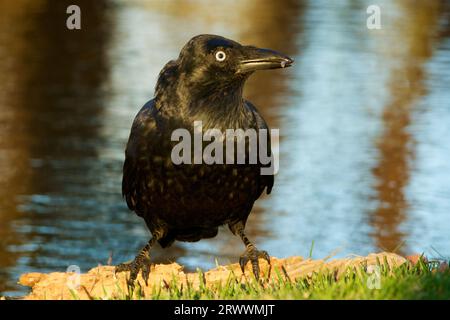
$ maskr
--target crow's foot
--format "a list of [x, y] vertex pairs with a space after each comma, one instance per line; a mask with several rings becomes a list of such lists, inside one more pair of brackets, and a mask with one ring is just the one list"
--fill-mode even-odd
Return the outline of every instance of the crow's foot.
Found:
[[143, 255], [139, 254], [132, 262], [118, 264], [115, 269], [115, 273], [130, 271], [130, 276], [127, 282], [130, 287], [134, 289], [134, 283], [137, 277], [140, 270], [142, 270], [142, 276], [145, 282], [146, 286], [148, 286], [148, 280], [150, 272], [151, 263], [148, 255]]
[[270, 258], [267, 252], [265, 251], [261, 251], [257, 250], [254, 246], [249, 246], [246, 250], [240, 257], [239, 262], [242, 271], [245, 275], [245, 267], [249, 261], [252, 265], [253, 274], [254, 274], [256, 279], [259, 281], [260, 272], [259, 263], [259, 258], [263, 258], [264, 259], [268, 262], [269, 266], [269, 271], [271, 266]]

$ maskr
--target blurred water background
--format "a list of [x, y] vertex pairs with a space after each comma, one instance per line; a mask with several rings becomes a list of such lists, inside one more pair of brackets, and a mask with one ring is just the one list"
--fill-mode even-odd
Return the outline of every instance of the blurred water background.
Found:
[[[158, 73], [166, 62], [176, 57], [186, 41], [196, 34], [216, 33], [241, 42], [282, 51], [294, 58], [297, 63], [288, 70], [263, 72], [252, 77], [246, 88], [246, 97], [255, 103], [273, 128], [280, 128], [280, 168], [272, 194], [258, 201], [248, 222], [249, 237], [273, 256], [309, 255], [314, 241], [312, 257], [364, 255], [374, 251], [395, 250], [400, 253], [423, 252], [431, 257], [450, 256], [450, 4], [446, 1], [381, 0], [303, 1], [288, 0], [212, 1], [63, 0], [0, 0], [0, 294], [16, 295], [25, 291], [15, 283], [22, 272], [63, 271], [75, 263], [83, 272], [99, 264], [106, 264], [111, 254], [114, 264], [132, 259], [150, 236], [142, 220], [128, 210], [121, 196], [121, 177], [125, 146], [133, 118], [142, 105], [151, 98]], [[154, 262], [176, 261], [190, 270], [235, 262], [245, 247], [224, 227], [216, 238], [195, 243], [176, 243], [170, 250], [154, 249]], [[80, 5], [82, 13], [82, 30], [69, 32], [66, 27], [66, 7], [71, 4]], [[366, 7], [377, 3], [381, 9], [382, 30], [368, 30]]]

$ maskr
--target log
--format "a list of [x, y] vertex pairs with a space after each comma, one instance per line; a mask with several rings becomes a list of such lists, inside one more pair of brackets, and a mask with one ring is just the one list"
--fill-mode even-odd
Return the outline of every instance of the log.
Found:
[[[29, 273], [21, 275], [19, 283], [24, 286], [31, 287], [31, 292], [23, 299], [36, 300], [55, 300], [86, 299], [122, 299], [129, 292], [126, 282], [129, 272], [114, 274], [114, 266], [98, 266], [83, 274], [78, 275], [70, 272], [56, 272], [47, 274], [39, 273]], [[271, 257], [271, 269], [265, 260], [260, 259], [260, 266], [263, 278], [267, 281], [279, 281], [281, 276], [283, 281], [295, 281], [306, 277], [310, 277], [315, 273], [331, 272], [337, 279], [351, 267], [363, 267], [366, 271], [368, 266], [375, 265], [379, 263], [387, 263], [391, 269], [410, 262], [405, 258], [393, 253], [381, 252], [383, 253], [371, 254], [365, 257], [357, 256], [341, 259], [325, 260], [317, 260], [307, 259], [297, 256], [281, 259]], [[254, 281], [249, 263], [243, 276], [238, 263], [217, 267], [206, 272], [190, 273], [185, 273], [182, 266], [176, 263], [170, 264], [159, 264], [151, 266], [151, 271], [147, 286], [144, 282], [140, 273], [137, 280], [141, 288], [141, 298], [150, 298], [155, 291], [170, 285], [182, 286], [185, 288], [189, 285], [193, 289], [197, 289], [202, 285], [211, 288], [219, 285], [225, 285], [231, 279], [245, 283], [249, 281]]]

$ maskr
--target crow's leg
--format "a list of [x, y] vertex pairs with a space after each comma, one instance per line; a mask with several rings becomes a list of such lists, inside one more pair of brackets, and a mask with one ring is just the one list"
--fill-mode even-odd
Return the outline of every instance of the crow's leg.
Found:
[[252, 265], [252, 269], [256, 279], [259, 280], [260, 271], [259, 266], [259, 258], [265, 259], [268, 263], [270, 269], [271, 265], [270, 258], [266, 251], [261, 251], [257, 250], [254, 244], [249, 240], [245, 234], [244, 229], [244, 223], [240, 222], [229, 226], [230, 230], [236, 235], [240, 236], [246, 247], [245, 251], [240, 257], [239, 261], [242, 272], [245, 274], [245, 267], [249, 261]]
[[153, 236], [149, 241], [139, 253], [132, 262], [122, 263], [116, 266], [115, 273], [127, 271], [130, 271], [130, 276], [128, 280], [128, 285], [134, 288], [134, 283], [140, 270], [142, 270], [142, 276], [147, 286], [148, 284], [148, 280], [150, 272], [151, 263], [149, 254], [150, 250], [157, 240], [157, 238]]

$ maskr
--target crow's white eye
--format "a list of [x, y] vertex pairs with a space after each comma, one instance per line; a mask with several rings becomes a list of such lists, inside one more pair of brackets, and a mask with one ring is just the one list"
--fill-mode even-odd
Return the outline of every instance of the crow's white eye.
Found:
[[215, 55], [216, 60], [220, 62], [224, 61], [226, 59], [226, 55], [224, 51], [217, 51]]

